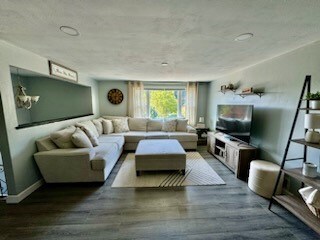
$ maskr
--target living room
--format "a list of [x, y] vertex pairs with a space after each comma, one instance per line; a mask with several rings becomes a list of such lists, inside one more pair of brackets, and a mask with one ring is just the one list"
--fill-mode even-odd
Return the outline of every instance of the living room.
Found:
[[[146, 187], [117, 188], [112, 186], [126, 158], [132, 151], [123, 151], [107, 179], [101, 184], [77, 183], [46, 184], [33, 155], [38, 152], [36, 141], [55, 132], [80, 122], [98, 119], [103, 116], [128, 116], [131, 101], [128, 86], [131, 82], [141, 82], [144, 90], [182, 89], [187, 92], [189, 83], [197, 82], [196, 111], [192, 125], [203, 124], [212, 132], [216, 130], [217, 113], [218, 105], [253, 105], [250, 143], [258, 152], [256, 158], [280, 165], [283, 159], [306, 75], [312, 75], [311, 93], [320, 90], [320, 36], [318, 24], [320, 5], [318, 1], [245, 1], [133, 1], [89, 1], [43, 1], [2, 1], [0, 8], [0, 83], [1, 100], [0, 121], [1, 133], [0, 146], [7, 189], [7, 203], [0, 201], [2, 239], [28, 238], [33, 239], [67, 239], [71, 238], [90, 239], [162, 238], [219, 239], [255, 238], [264, 239], [318, 239], [318, 234], [284, 208], [274, 203], [272, 208], [273, 212], [268, 210], [269, 201], [250, 190], [246, 181], [239, 180], [234, 173], [207, 151], [207, 146], [198, 146], [192, 150], [186, 150], [187, 154], [196, 150], [225, 183], [225, 185], [150, 188]], [[91, 88], [91, 108], [86, 116], [50, 122], [20, 128], [16, 96], [12, 76], [12, 67], [18, 68], [18, 76], [28, 71], [51, 78], [47, 61], [52, 61], [77, 72], [77, 82], [72, 84]], [[122, 93], [123, 101], [113, 105], [107, 98], [107, 92], [115, 88]], [[297, 119], [295, 137], [304, 138], [304, 117], [301, 113]], [[319, 152], [312, 148], [308, 150], [308, 161], [319, 166]], [[289, 155], [293, 158], [302, 156], [301, 146], [291, 145]], [[44, 102], [45, 91], [31, 92], [27, 85], [26, 94], [31, 93], [41, 97], [31, 110]], [[60, 30], [62, 26], [71, 26], [78, 34], [72, 37]], [[238, 95], [248, 88], [262, 95]], [[288, 164], [293, 167], [301, 167], [301, 161]], [[228, 92], [225, 88], [231, 84], [233, 88]], [[72, 93], [64, 101], [72, 100]], [[246, 39], [237, 39], [244, 34]], [[56, 91], [56, 102], [60, 96]], [[58, 81], [63, 79], [54, 77]]]

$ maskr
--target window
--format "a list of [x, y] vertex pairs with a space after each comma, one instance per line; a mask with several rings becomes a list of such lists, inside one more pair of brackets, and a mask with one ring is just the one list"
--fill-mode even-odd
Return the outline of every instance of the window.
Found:
[[182, 118], [186, 116], [186, 89], [170, 89], [166, 90], [154, 89], [147, 89], [145, 90], [147, 105], [147, 111], [148, 111], [146, 115], [150, 118], [154, 119], [161, 118]]

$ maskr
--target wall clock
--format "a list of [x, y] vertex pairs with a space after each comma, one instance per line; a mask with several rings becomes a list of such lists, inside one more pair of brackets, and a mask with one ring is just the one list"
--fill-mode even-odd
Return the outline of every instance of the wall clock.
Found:
[[120, 104], [123, 100], [123, 93], [118, 89], [112, 89], [108, 92], [107, 96], [107, 100], [108, 99], [110, 103], [115, 104]]

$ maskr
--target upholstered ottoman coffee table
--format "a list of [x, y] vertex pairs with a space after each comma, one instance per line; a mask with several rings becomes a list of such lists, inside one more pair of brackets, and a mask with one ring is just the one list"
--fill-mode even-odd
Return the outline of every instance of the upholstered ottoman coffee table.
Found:
[[169, 170], [181, 170], [182, 174], [185, 175], [186, 161], [186, 152], [177, 140], [173, 139], [160, 139], [156, 140], [141, 140], [138, 145], [135, 154], [135, 159], [136, 173], [139, 177], [142, 171], [146, 171]]

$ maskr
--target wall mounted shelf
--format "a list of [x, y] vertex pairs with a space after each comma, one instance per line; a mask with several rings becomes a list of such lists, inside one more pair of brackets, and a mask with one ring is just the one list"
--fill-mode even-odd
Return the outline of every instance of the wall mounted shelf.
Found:
[[226, 89], [224, 90], [223, 90], [218, 91], [224, 94], [227, 92], [231, 91], [231, 92], [235, 93], [236, 91], [236, 89]]
[[264, 94], [264, 92], [252, 92], [248, 93], [241, 93], [235, 94], [243, 98], [245, 98], [247, 96], [257, 95], [261, 98]]

